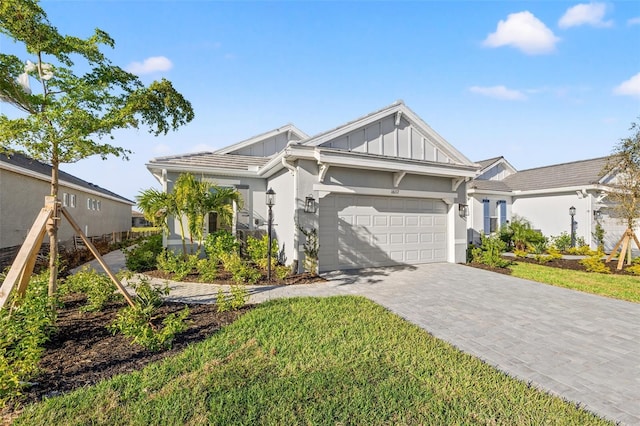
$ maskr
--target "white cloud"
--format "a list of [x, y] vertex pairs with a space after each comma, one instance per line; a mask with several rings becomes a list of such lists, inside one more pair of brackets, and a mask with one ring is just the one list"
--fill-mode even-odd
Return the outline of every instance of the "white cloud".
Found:
[[492, 47], [511, 46], [521, 50], [525, 53], [532, 55], [549, 53], [554, 51], [555, 45], [559, 40], [548, 27], [531, 13], [527, 11], [517, 13], [509, 14], [506, 20], [500, 20], [494, 33], [489, 34], [483, 43], [485, 46]]
[[631, 26], [634, 25], [640, 25], [640, 17], [636, 17], [632, 18], [627, 21], [627, 25]]
[[498, 99], [507, 100], [526, 100], [527, 96], [520, 91], [506, 88], [505, 86], [499, 85], [501, 86], [484, 87], [474, 86], [469, 88], [470, 92]]
[[173, 66], [172, 62], [167, 58], [163, 56], [158, 56], [154, 57], [150, 57], [146, 59], [142, 62], [133, 62], [127, 66], [127, 71], [139, 75], [154, 73], [155, 72], [166, 71], [170, 70]]
[[640, 97], [640, 72], [638, 73], [614, 88], [613, 93], [619, 95], [625, 95], [637, 97]]
[[568, 9], [558, 22], [558, 26], [561, 28], [568, 28], [583, 25], [590, 25], [596, 27], [609, 27], [613, 25], [613, 20], [603, 21], [607, 8], [605, 3], [591, 3], [587, 4], [578, 4]]

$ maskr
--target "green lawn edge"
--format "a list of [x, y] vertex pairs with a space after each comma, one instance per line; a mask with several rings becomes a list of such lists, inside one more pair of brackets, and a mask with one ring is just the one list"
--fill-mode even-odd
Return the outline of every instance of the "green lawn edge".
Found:
[[275, 425], [280, 424], [433, 424], [586, 425], [611, 424], [569, 402], [543, 392], [528, 384], [512, 378], [470, 355], [465, 354], [365, 298], [356, 296], [337, 296], [326, 298], [279, 299], [261, 304], [207, 340], [191, 346], [178, 355], [150, 365], [144, 369], [26, 407], [15, 425], [154, 424], [172, 425], [229, 424]]
[[625, 275], [604, 274], [563, 269], [523, 262], [517, 262], [509, 266], [512, 276], [517, 277], [552, 285], [632, 302], [640, 303], [640, 277]]

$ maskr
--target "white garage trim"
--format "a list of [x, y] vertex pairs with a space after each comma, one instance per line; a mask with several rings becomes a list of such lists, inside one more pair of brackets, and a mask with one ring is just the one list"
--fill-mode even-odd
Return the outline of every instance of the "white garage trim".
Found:
[[322, 198], [332, 193], [339, 194], [367, 195], [391, 197], [416, 198], [421, 198], [438, 199], [443, 201], [447, 204], [452, 204], [457, 194], [454, 192], [431, 192], [410, 190], [388, 189], [361, 187], [336, 185], [314, 184], [312, 189], [319, 192], [319, 197]]
[[436, 199], [340, 194], [333, 194], [320, 200], [319, 219], [319, 271], [398, 265], [416, 264], [438, 262], [446, 262], [450, 256], [449, 219], [449, 208], [443, 201]]

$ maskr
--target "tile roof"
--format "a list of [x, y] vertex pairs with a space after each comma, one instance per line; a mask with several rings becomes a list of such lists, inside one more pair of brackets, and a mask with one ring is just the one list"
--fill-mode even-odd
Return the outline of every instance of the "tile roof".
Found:
[[608, 157], [602, 157], [598, 158], [546, 166], [520, 171], [505, 178], [503, 182], [513, 190], [520, 190], [522, 191], [540, 189], [547, 189], [597, 184], [602, 176], [602, 170], [607, 161]]
[[[570, 162], [518, 171], [500, 181], [492, 180], [473, 180], [468, 187], [482, 190], [509, 191], [522, 191], [559, 188], [597, 184], [602, 177], [602, 171], [609, 157], [601, 157], [592, 159]], [[477, 162], [485, 167], [502, 158], [501, 157]]]
[[[0, 161], [23, 169], [50, 177], [51, 175], [52, 166], [30, 158], [20, 153], [12, 153], [8, 155], [0, 152]], [[75, 185], [93, 191], [103, 194], [110, 197], [118, 199], [127, 203], [134, 204], [134, 202], [115, 193], [99, 186], [76, 177], [59, 169], [59, 179], [60, 183], [66, 183]]]
[[154, 158], [148, 162], [152, 165], [167, 165], [193, 167], [205, 167], [218, 169], [245, 170], [255, 167], [261, 167], [272, 159], [269, 157], [264, 157], [248, 156], [232, 154], [218, 154], [211, 152], [200, 152], [194, 153]]

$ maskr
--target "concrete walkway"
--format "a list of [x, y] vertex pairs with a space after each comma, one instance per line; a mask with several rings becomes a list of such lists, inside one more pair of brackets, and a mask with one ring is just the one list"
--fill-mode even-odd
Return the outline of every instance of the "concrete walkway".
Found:
[[[249, 286], [252, 304], [276, 298], [302, 296], [363, 295], [441, 339], [513, 376], [534, 384], [540, 388], [577, 403], [595, 413], [623, 424], [640, 424], [640, 305], [555, 287], [455, 264], [433, 264], [411, 267], [379, 268], [328, 274], [326, 283], [280, 287]], [[216, 285], [171, 282], [171, 300], [198, 303], [211, 303], [215, 301]], [[118, 265], [117, 253], [106, 261]]]

